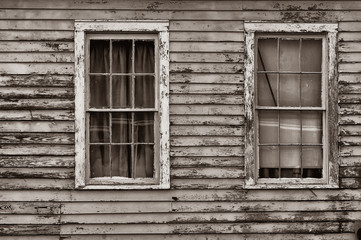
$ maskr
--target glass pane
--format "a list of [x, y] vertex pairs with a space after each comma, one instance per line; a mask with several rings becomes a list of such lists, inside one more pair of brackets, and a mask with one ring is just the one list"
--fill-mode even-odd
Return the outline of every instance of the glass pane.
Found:
[[129, 145], [112, 145], [112, 176], [127, 177], [131, 177], [131, 146]]
[[301, 62], [301, 71], [306, 72], [321, 72], [322, 58], [322, 41], [321, 39], [317, 40], [313, 39], [303, 39], [302, 41]]
[[322, 142], [322, 112], [318, 112], [314, 111], [315, 112], [302, 112], [302, 141], [303, 143], [312, 144], [321, 144]]
[[322, 106], [321, 95], [321, 74], [302, 74], [301, 77], [301, 105], [304, 106], [318, 107]]
[[258, 42], [258, 71], [276, 71], [278, 70], [277, 63], [278, 63], [277, 56], [278, 58], [277, 49], [277, 39], [259, 39]]
[[113, 76], [112, 83], [112, 99], [113, 107], [116, 108], [120, 108], [120, 107], [124, 108], [131, 107], [131, 77], [129, 76]]
[[135, 79], [135, 94], [134, 98], [135, 102], [135, 107], [146, 108], [154, 108], [155, 106], [155, 94], [154, 77], [152, 76], [136, 76]]
[[322, 146], [303, 146], [302, 149], [302, 167], [305, 168], [322, 168], [323, 162]]
[[259, 111], [259, 141], [261, 144], [268, 143], [278, 143], [278, 134], [279, 128], [278, 130], [279, 125], [278, 118], [278, 112], [272, 111]]
[[109, 53], [110, 49], [109, 49], [110, 44], [109, 40], [90, 40], [90, 73], [109, 73], [110, 67]]
[[132, 121], [131, 117], [131, 113], [112, 113], [112, 142], [115, 143], [130, 143], [132, 142], [131, 137], [132, 132], [131, 127], [131, 121]]
[[132, 40], [113, 40], [112, 59], [113, 59], [112, 68], [112, 72], [115, 73], [131, 73], [132, 71]]
[[260, 146], [259, 149], [260, 154], [259, 159], [260, 168], [279, 168], [279, 150], [278, 146]]
[[154, 73], [155, 60], [154, 56], [155, 52], [154, 45], [154, 41], [145, 41], [141, 40], [143, 41], [136, 41], [135, 44], [135, 72], [138, 73]]
[[281, 112], [280, 113], [280, 143], [288, 144], [289, 143], [301, 143], [301, 119], [300, 112], [298, 111], [283, 111]]
[[154, 143], [154, 113], [152, 112], [140, 112], [134, 114], [134, 142], [139, 143]]
[[303, 169], [303, 173], [302, 177], [305, 178], [322, 178], [322, 168], [316, 169], [309, 169], [305, 168]]
[[110, 93], [109, 86], [109, 76], [90, 76], [90, 92], [89, 103], [90, 107], [97, 108], [104, 108], [109, 107], [109, 91]]
[[292, 169], [297, 168], [301, 168], [301, 147], [297, 146], [281, 146], [280, 149], [280, 164], [281, 168], [288, 168]]
[[134, 146], [134, 157], [135, 161], [134, 172], [134, 178], [152, 178], [154, 174], [154, 154], [153, 145], [145, 145], [137, 144], [135, 145]]
[[277, 89], [277, 74], [271, 74], [259, 73], [261, 74], [257, 74], [257, 89], [258, 105], [263, 106], [277, 106], [277, 98], [278, 94]]
[[300, 106], [300, 75], [298, 74], [280, 74], [280, 106]]
[[90, 120], [89, 124], [90, 140], [91, 143], [108, 143], [110, 134], [109, 127], [109, 113], [96, 113], [92, 112], [94, 113], [90, 113]]
[[301, 178], [301, 169], [299, 168], [282, 168], [281, 171], [281, 178]]
[[280, 42], [280, 71], [299, 71], [299, 40], [287, 40], [281, 39]]
[[101, 177], [110, 176], [110, 168], [109, 149], [109, 145], [90, 145], [90, 172], [90, 176], [91, 178], [96, 177]]
[[259, 178], [279, 178], [279, 168], [260, 168], [259, 171]]

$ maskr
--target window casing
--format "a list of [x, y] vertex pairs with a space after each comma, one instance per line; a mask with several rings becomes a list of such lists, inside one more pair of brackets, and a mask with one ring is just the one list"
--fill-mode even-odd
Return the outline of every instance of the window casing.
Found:
[[75, 47], [76, 63], [75, 94], [76, 110], [75, 114], [76, 122], [76, 160], [75, 183], [77, 188], [88, 189], [145, 189], [152, 188], [156, 189], [169, 188], [169, 101], [168, 97], [169, 87], [169, 52], [168, 21], [77, 21], [75, 25]]
[[247, 54], [245, 80], [245, 103], [246, 131], [245, 148], [246, 188], [331, 188], [338, 187], [337, 140], [337, 92], [335, 47], [337, 24], [295, 24], [273, 23], [245, 23]]

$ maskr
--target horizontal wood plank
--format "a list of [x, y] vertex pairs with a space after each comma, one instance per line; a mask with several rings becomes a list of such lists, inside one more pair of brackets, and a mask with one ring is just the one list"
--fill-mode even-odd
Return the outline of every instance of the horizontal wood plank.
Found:
[[[5, 30], [0, 30], [0, 40], [5, 41], [10, 41], [8, 40], [15, 41], [62, 41], [69, 41], [74, 40], [74, 32], [69, 30], [70, 31], [59, 31], [45, 30], [39, 31], [35, 30], [31, 31], [21, 30], [23, 31]], [[3, 13], [7, 11], [2, 10], [2, 14]], [[16, 11], [15, 12], [19, 14], [19, 13], [20, 12]], [[41, 14], [41, 11], [38, 13]]]
[[170, 72], [173, 73], [242, 73], [243, 71], [243, 64], [225, 63], [175, 63], [171, 63], [170, 66]]
[[243, 74], [223, 74], [219, 73], [219, 74], [189, 73], [172, 73], [170, 76], [170, 82], [173, 83], [207, 83], [228, 84], [232, 84], [243, 83], [244, 78]]
[[0, 63], [0, 74], [73, 74], [74, 72], [74, 64], [72, 63]]
[[191, 168], [196, 166], [199, 167], [227, 167], [231, 166], [238, 167], [242, 167], [244, 164], [244, 158], [242, 157], [207, 157], [201, 156], [199, 157], [172, 157], [171, 160], [171, 166], [174, 167], [189, 167]]
[[[73, 52], [74, 50], [74, 44], [73, 42], [45, 41], [2, 41], [2, 43], [0, 47], [0, 52]], [[1, 19], [0, 22], [1, 24]]]
[[172, 178], [193, 179], [224, 179], [239, 178], [243, 178], [244, 174], [243, 169], [234, 167], [229, 168], [225, 167], [219, 168], [220, 167], [216, 167], [210, 168], [211, 167], [205, 168], [194, 167], [190, 168], [174, 168], [171, 170], [171, 174]]
[[74, 122], [70, 121], [0, 121], [0, 130], [3, 132], [74, 132]]
[[74, 180], [66, 179], [45, 179], [29, 178], [23, 179], [25, 178], [17, 179], [14, 178], [10, 179], [0, 178], [0, 189], [3, 190], [10, 190], [8, 189], [17, 190], [27, 190], [36, 189], [40, 190], [69, 189], [74, 189]]
[[0, 87], [0, 98], [5, 99], [9, 99], [30, 98], [64, 98], [73, 99], [74, 97], [74, 92], [73, 88], [59, 88], [61, 87], [54, 88], [46, 87], [48, 88], [40, 87]]
[[244, 131], [243, 127], [235, 126], [192, 126], [176, 125], [172, 125], [170, 131], [172, 136], [220, 136], [224, 135], [229, 136], [243, 136], [244, 132]]
[[74, 144], [74, 134], [70, 133], [60, 133], [62, 134], [52, 133], [0, 133], [0, 143], [8, 143], [12, 144], [16, 143], [21, 144]]
[[5, 87], [22, 87], [26, 86], [31, 87], [37, 87], [35, 86], [42, 87], [73, 87], [73, 76], [71, 75], [53, 75], [47, 74], [43, 75], [35, 73], [36, 74], [14, 75], [0, 75], [0, 86]]
[[173, 147], [171, 150], [171, 156], [222, 156], [243, 156], [244, 154], [244, 150], [242, 147], [238, 146], [230, 146], [228, 147], [219, 146], [215, 147]]
[[[228, 94], [241, 95], [244, 89], [243, 90], [243, 85], [239, 84], [211, 84], [207, 83], [203, 84], [194, 84], [172, 83], [170, 86], [170, 93], [175, 94], [212, 94], [212, 96], [216, 95]], [[187, 98], [188, 95], [183, 96]]]
[[0, 168], [0, 178], [41, 178], [60, 179], [65, 179], [74, 178], [74, 169], [66, 168], [21, 168], [18, 167], [14, 168]]
[[[0, 120], [14, 120], [18, 121], [27, 120], [40, 121], [38, 120], [47, 121], [49, 120], [54, 121], [61, 120], [63, 121], [74, 120], [74, 111], [70, 110], [10, 110], [12, 111], [4, 110], [0, 110]], [[21, 122], [21, 126], [23, 125]], [[60, 125], [62, 125], [61, 122]]]
[[234, 137], [228, 136], [210, 136], [212, 137], [204, 136], [198, 137], [197, 135], [196, 137], [190, 136], [174, 136], [174, 137], [170, 139], [171, 146], [238, 146], [244, 144], [244, 140], [243, 138], [238, 136]]
[[2, 109], [15, 110], [36, 110], [57, 109], [61, 110], [68, 109], [74, 109], [74, 102], [73, 100], [63, 99], [51, 99], [48, 98], [44, 99], [0, 99], [0, 108]]
[[72, 145], [57, 145], [53, 144], [53, 145], [48, 144], [48, 145], [43, 144], [39, 145], [32, 144], [26, 145], [12, 144], [14, 145], [7, 144], [6, 145], [2, 145], [0, 149], [0, 155], [22, 155], [20, 156], [27, 155], [47, 155], [66, 156], [70, 156], [74, 155], [74, 146]]
[[170, 41], [185, 41], [206, 42], [232, 42], [232, 41], [236, 42], [240, 42], [244, 41], [244, 34], [238, 32], [234, 33], [230, 32], [225, 32], [221, 34], [214, 32], [187, 32], [187, 30], [183, 31], [185, 32], [171, 32], [170, 35]]
[[17, 167], [20, 168], [28, 167], [30, 168], [55, 167], [62, 167], [73, 168], [75, 164], [75, 162], [74, 157], [68, 156], [1, 156], [0, 161], [0, 167], [7, 168]]
[[[170, 104], [225, 104], [232, 105], [230, 104], [238, 105], [243, 104], [243, 98], [241, 94], [237, 94], [237, 92], [243, 91], [242, 87], [233, 85], [235, 89], [227, 89], [226, 87], [217, 88], [216, 86], [208, 88], [208, 92], [214, 91], [213, 95], [207, 95], [203, 94], [201, 89], [199, 90], [199, 94], [187, 94], [187, 91], [197, 91], [197, 89], [192, 86], [188, 87], [182, 84], [181, 86], [174, 86], [170, 91], [175, 93], [170, 95]], [[233, 95], [221, 95], [223, 90], [226, 92], [227, 90], [230, 91], [222, 94], [235, 94]], [[218, 88], [219, 92], [216, 92]], [[176, 94], [180, 92], [182, 94]]]
[[213, 63], [232, 63], [243, 62], [244, 58], [244, 54], [240, 53], [225, 53], [221, 52], [217, 53], [213, 52], [174, 52], [170, 53], [170, 61], [171, 63], [190, 62], [194, 62], [194, 63], [198, 62]]
[[3, 214], [35, 214], [33, 215], [42, 214], [59, 214], [60, 212], [60, 203], [48, 202], [1, 202], [0, 205], [0, 216]]
[[212, 32], [217, 31], [222, 32], [231, 31], [229, 32], [243, 31], [244, 27], [243, 21], [171, 21], [170, 24], [170, 31], [210, 31]]
[[173, 115], [206, 115], [225, 116], [223, 115], [232, 116], [238, 116], [243, 114], [244, 112], [244, 106], [242, 105], [171, 105], [170, 108], [170, 114]]
[[244, 123], [244, 117], [242, 116], [207, 116], [206, 118], [203, 116], [192, 115], [188, 116], [176, 115], [171, 115], [170, 118], [170, 124], [173, 125], [239, 125], [237, 126], [245, 124]]
[[59, 232], [60, 226], [58, 225], [0, 225], [0, 235], [6, 236], [7, 235], [46, 235], [59, 234], [60, 230]]
[[[8, 53], [0, 52], [0, 62], [32, 62], [54, 62], [63, 63], [74, 62], [74, 54], [72, 53], [57, 52], [55, 53], [46, 53], [22, 52], [12, 53], [14, 52]], [[21, 44], [20, 42], [19, 45]]]
[[244, 52], [244, 44], [243, 44], [239, 42], [170, 42], [170, 51], [171, 53], [178, 52], [209, 52], [236, 53]]

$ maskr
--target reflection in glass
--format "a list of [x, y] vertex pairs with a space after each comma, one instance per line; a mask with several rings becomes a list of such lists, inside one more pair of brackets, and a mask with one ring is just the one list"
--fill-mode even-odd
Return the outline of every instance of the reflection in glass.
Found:
[[134, 178], [152, 178], [154, 174], [154, 152], [153, 145], [149, 145], [138, 144], [134, 145]]
[[110, 135], [109, 126], [109, 113], [104, 113], [92, 112], [94, 113], [90, 113], [89, 127], [90, 137], [90, 142], [93, 143], [105, 143], [109, 142]]
[[303, 143], [312, 144], [321, 144], [322, 142], [322, 112], [312, 111], [304, 111], [306, 112], [302, 112], [302, 141]]
[[114, 108], [120, 108], [120, 107], [124, 108], [131, 107], [131, 92], [132, 94], [131, 87], [131, 77], [129, 76], [113, 76], [112, 83], [112, 103]]
[[298, 146], [281, 146], [280, 149], [280, 159], [281, 173], [281, 177], [288, 178], [297, 178], [301, 177], [301, 148]]
[[280, 71], [299, 71], [299, 40], [289, 40], [281, 39], [280, 42]]
[[319, 107], [322, 105], [321, 98], [322, 94], [321, 93], [321, 74], [302, 74], [301, 77], [301, 106]]
[[262, 73], [258, 73], [260, 74], [257, 74], [257, 89], [258, 105], [261, 106], [277, 106], [277, 98], [278, 94], [277, 89], [277, 74]]
[[109, 145], [90, 145], [90, 153], [89, 151], [90, 157], [90, 177], [100, 177], [111, 176], [110, 171], [109, 147]]
[[268, 143], [278, 143], [278, 134], [279, 128], [278, 130], [279, 125], [278, 118], [278, 112], [274, 111], [260, 111], [259, 114], [259, 141], [261, 144]]
[[131, 145], [113, 145], [112, 148], [112, 176], [127, 177], [131, 177]]
[[301, 71], [304, 72], [321, 72], [322, 56], [322, 40], [320, 39], [317, 40], [313, 39], [303, 39], [302, 41], [301, 62]]
[[134, 142], [139, 143], [154, 143], [154, 113], [152, 112], [140, 112], [134, 114]]
[[132, 40], [113, 40], [112, 59], [113, 59], [112, 68], [112, 72], [115, 73], [131, 73], [132, 71]]
[[97, 108], [102, 108], [109, 107], [109, 77], [107, 76], [103, 76], [93, 75], [88, 77], [90, 77], [90, 87], [89, 85], [90, 90], [90, 94], [89, 103], [90, 107]]
[[280, 106], [288, 106], [288, 107], [292, 106], [292, 107], [296, 106], [300, 106], [300, 75], [298, 74], [280, 74]]
[[152, 76], [136, 76], [135, 79], [135, 94], [134, 98], [135, 102], [135, 107], [146, 108], [154, 108], [155, 106], [155, 92], [154, 77]]
[[277, 58], [278, 55], [277, 50], [277, 39], [258, 39], [258, 67], [257, 71], [276, 71], [278, 70], [277, 63], [278, 63]]
[[90, 73], [109, 73], [110, 71], [110, 61], [109, 55], [110, 47], [109, 49], [110, 44], [110, 40], [90, 40]]
[[154, 41], [137, 40], [139, 41], [135, 41], [135, 48], [134, 52], [135, 58], [135, 72], [138, 73], [154, 73], [155, 60], [154, 53], [155, 55]]
[[298, 111], [281, 111], [280, 114], [280, 143], [301, 143], [301, 119], [300, 112]]
[[113, 112], [112, 115], [112, 142], [115, 143], [130, 143], [132, 142], [131, 137], [132, 134], [131, 129], [131, 122], [132, 118], [131, 117], [131, 113], [117, 113]]

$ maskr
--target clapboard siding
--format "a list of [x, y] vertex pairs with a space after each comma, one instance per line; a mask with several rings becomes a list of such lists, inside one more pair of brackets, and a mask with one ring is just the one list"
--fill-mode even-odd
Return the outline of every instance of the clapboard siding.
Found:
[[[271, 235], [273, 240], [348, 240], [353, 238], [354, 222], [360, 220], [361, 212], [360, 192], [361, 178], [361, 3], [354, 1], [204, 1], [197, 0], [187, 1], [146, 0], [138, 1], [83, 1], [7, 0], [2, 2], [0, 22], [0, 234], [0, 240], [98, 240], [102, 239], [111, 240], [159, 240], [191, 239], [200, 240], [259, 240]], [[74, 21], [78, 19], [147, 20], [170, 20], [170, 128], [171, 188], [167, 190], [78, 191], [74, 189], [74, 71]], [[244, 189], [244, 137], [245, 133], [244, 102], [244, 62], [245, 56], [244, 21], [303, 22], [339, 22], [338, 47], [338, 75], [339, 133], [338, 140], [340, 160], [340, 189], [290, 189], [256, 190]]]

